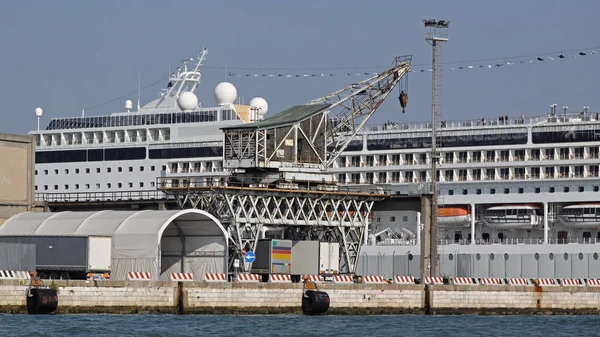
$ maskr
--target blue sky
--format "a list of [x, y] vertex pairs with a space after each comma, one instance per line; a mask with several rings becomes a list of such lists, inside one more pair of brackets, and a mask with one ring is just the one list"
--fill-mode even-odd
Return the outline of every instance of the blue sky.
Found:
[[[227, 77], [226, 66], [233, 72], [254, 73], [249, 70], [234, 70], [230, 68], [326, 68], [381, 66], [389, 65], [395, 55], [413, 54], [413, 64], [430, 63], [432, 49], [424, 40], [422, 18], [451, 19], [450, 41], [443, 47], [444, 62], [463, 61], [534, 54], [598, 46], [600, 42], [595, 21], [600, 10], [600, 2], [592, 0], [502, 1], [465, 0], [461, 1], [195, 1], [28, 1], [6, 1], [2, 2], [0, 17], [0, 67], [3, 77], [0, 88], [4, 100], [0, 132], [26, 133], [36, 127], [33, 111], [38, 105], [44, 109], [43, 126], [53, 117], [80, 116], [81, 109], [95, 106], [136, 89], [139, 69], [143, 86], [164, 77], [185, 58], [193, 57], [204, 47], [210, 49], [198, 95], [204, 106], [214, 105], [213, 88]], [[443, 119], [494, 118], [500, 115], [540, 115], [546, 113], [553, 102], [579, 112], [584, 105], [600, 111], [599, 79], [600, 55], [491, 69], [478, 69], [443, 73]], [[327, 78], [228, 78], [247, 102], [253, 97], [262, 96], [270, 103], [269, 113], [273, 113], [341, 88], [362, 77], [339, 76]], [[409, 87], [410, 99], [406, 114], [401, 115], [395, 92], [373, 117], [373, 123], [391, 120], [401, 122], [429, 120], [431, 73], [410, 74]], [[96, 109], [87, 110], [87, 115], [103, 115], [123, 110], [125, 98]], [[153, 100], [166, 82], [142, 91], [142, 103]], [[290, 69], [289, 73], [306, 73], [311, 71]], [[137, 93], [127, 97], [135, 101]], [[279, 73], [275, 70], [258, 72]]]

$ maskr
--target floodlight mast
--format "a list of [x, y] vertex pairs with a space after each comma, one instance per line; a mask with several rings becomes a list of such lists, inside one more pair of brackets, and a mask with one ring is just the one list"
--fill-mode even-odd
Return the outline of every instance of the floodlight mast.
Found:
[[442, 43], [448, 42], [448, 30], [450, 21], [443, 20], [425, 19], [423, 21], [425, 28], [425, 40], [432, 45], [432, 103], [431, 110], [432, 114], [431, 123], [432, 134], [431, 159], [431, 198], [430, 219], [429, 228], [424, 228], [424, 240], [422, 234], [421, 251], [421, 269], [422, 277], [438, 276], [437, 249], [437, 215], [438, 211], [437, 198], [438, 189], [437, 186], [437, 163], [439, 159], [439, 155], [437, 151], [437, 127], [442, 125], [441, 114], [442, 92], [441, 63], [442, 65]]

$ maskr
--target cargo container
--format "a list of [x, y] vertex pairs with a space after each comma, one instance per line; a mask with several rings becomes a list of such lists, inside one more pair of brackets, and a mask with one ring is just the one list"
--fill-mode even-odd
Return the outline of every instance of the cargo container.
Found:
[[292, 240], [270, 239], [258, 239], [257, 246], [255, 253], [256, 259], [252, 264], [251, 271], [253, 273], [266, 275], [271, 274], [290, 274], [292, 263]]
[[329, 275], [338, 274], [339, 272], [339, 258], [340, 248], [339, 243], [335, 242], [320, 242], [319, 253], [319, 274]]
[[0, 242], [7, 242], [35, 244], [36, 259], [36, 269], [40, 278], [45, 279], [86, 279], [91, 277], [96, 278], [109, 278], [111, 267], [112, 237], [100, 236], [5, 236], [0, 238]]

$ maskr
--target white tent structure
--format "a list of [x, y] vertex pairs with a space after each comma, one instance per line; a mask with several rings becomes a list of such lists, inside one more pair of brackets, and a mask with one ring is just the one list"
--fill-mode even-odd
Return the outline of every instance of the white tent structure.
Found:
[[194, 209], [186, 210], [101, 211], [91, 212], [48, 212], [42, 213], [28, 212], [15, 215], [0, 226], [0, 236], [112, 236], [112, 256], [111, 279], [125, 280], [129, 271], [142, 272], [150, 272], [153, 280], [168, 280], [171, 272], [186, 272], [193, 273], [195, 279], [202, 279], [205, 273], [227, 273], [227, 252], [228, 233], [217, 219], [205, 211]]

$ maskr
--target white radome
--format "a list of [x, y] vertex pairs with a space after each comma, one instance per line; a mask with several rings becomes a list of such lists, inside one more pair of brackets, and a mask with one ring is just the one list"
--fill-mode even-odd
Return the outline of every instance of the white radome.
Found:
[[268, 104], [266, 100], [261, 97], [256, 97], [252, 99], [251, 100], [249, 104], [251, 108], [253, 108], [257, 109], [257, 113], [259, 117], [264, 117], [268, 111]]
[[42, 108], [38, 107], [34, 110], [36, 116], [39, 117], [41, 117], [43, 115], [43, 111]]
[[177, 101], [179, 108], [183, 111], [191, 111], [195, 110], [198, 106], [198, 99], [197, 97], [194, 93], [190, 92], [181, 92]]
[[237, 90], [234, 85], [228, 82], [221, 82], [215, 87], [215, 91], [214, 93], [216, 102], [219, 106], [227, 104], [233, 104], [237, 97]]
[[130, 100], [126, 100], [125, 105], [125, 109], [132, 109], [132, 101]]

